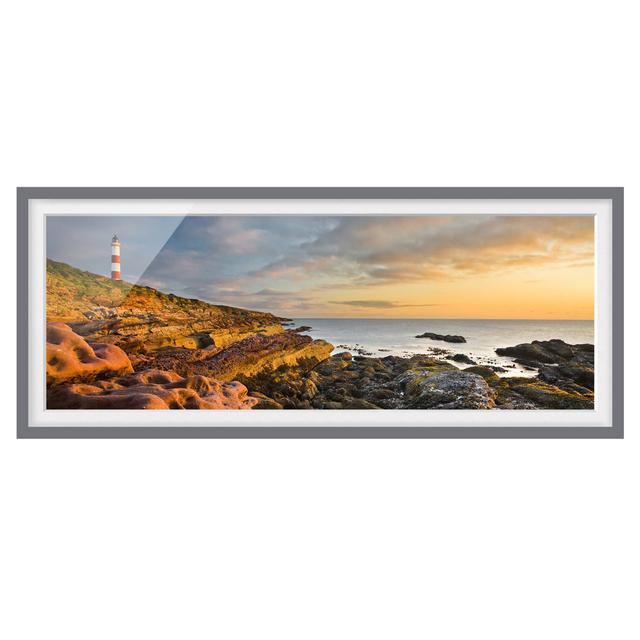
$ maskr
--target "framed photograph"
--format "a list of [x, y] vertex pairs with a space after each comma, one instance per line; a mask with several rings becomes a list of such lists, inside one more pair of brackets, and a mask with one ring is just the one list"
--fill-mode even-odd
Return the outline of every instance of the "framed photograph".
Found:
[[435, 437], [618, 438], [623, 437], [623, 189], [617, 188], [18, 188], [18, 438], [424, 438]]

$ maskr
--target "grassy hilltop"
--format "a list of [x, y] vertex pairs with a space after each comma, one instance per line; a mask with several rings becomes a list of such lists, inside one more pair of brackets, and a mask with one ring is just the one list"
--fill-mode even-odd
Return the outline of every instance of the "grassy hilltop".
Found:
[[268, 313], [221, 305], [214, 305], [195, 299], [182, 298], [173, 294], [166, 294], [150, 287], [143, 287], [123, 281], [114, 281], [109, 278], [78, 269], [67, 264], [48, 259], [46, 278], [46, 304], [48, 321], [74, 322], [87, 320], [87, 315], [99, 308], [112, 309], [120, 314], [127, 312], [193, 317], [205, 316], [211, 320], [218, 320], [221, 326], [229, 326], [251, 322], [277, 322], [283, 319]]
[[97, 307], [117, 308], [134, 285], [123, 281], [114, 281], [109, 278], [83, 271], [66, 264], [48, 259], [46, 277], [46, 297], [47, 319], [51, 321], [77, 321], [86, 319], [83, 313]]

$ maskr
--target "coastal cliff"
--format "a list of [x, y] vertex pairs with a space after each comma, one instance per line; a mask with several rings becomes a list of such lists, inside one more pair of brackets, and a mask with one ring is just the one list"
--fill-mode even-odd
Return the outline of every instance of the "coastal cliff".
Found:
[[150, 287], [144, 287], [79, 270], [66, 264], [47, 260], [47, 322], [64, 322], [77, 334], [87, 339], [121, 346], [128, 354], [149, 352], [166, 347], [202, 348], [212, 346], [223, 348], [235, 342], [256, 334], [268, 335], [282, 332], [284, 319], [268, 313], [221, 305], [217, 305], [164, 293]]
[[330, 356], [333, 346], [323, 340], [314, 340], [282, 326], [288, 320], [272, 314], [189, 299], [86, 272], [62, 263], [47, 260], [47, 368], [48, 408], [242, 409], [250, 409], [261, 401], [248, 395], [247, 387], [240, 382], [264, 371], [273, 371], [284, 366], [306, 371]]

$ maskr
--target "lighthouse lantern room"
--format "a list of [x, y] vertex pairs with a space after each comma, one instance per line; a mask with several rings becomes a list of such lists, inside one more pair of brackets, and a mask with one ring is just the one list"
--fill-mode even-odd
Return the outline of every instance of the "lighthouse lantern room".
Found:
[[114, 235], [111, 242], [111, 280], [121, 280], [121, 263], [120, 246], [120, 242], [117, 236], [118, 235]]

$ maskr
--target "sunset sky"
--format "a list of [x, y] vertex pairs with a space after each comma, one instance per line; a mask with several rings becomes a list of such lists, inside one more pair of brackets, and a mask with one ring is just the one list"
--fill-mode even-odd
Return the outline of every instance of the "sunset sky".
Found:
[[111, 235], [117, 233], [122, 243], [122, 278], [188, 297], [195, 297], [215, 303], [263, 310], [291, 317], [593, 319], [594, 294], [594, 225], [592, 216], [434, 215], [424, 216], [297, 216], [48, 216], [47, 221], [47, 257], [102, 275], [109, 275]]

